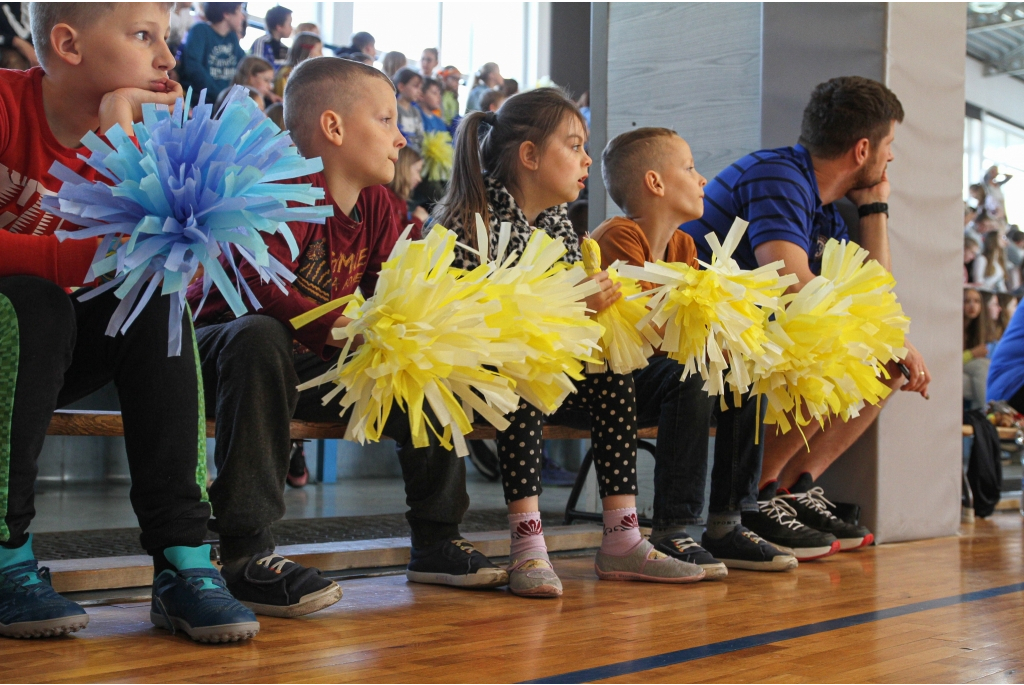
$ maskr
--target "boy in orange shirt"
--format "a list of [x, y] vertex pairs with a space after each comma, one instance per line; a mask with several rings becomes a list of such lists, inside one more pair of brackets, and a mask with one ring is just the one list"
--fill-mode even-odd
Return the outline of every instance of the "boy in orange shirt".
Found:
[[[90, 131], [105, 133], [118, 123], [131, 134], [133, 122], [141, 119], [141, 104], [173, 105], [182, 88], [167, 76], [175, 61], [166, 44], [170, 15], [170, 3], [31, 3], [33, 40], [42, 66], [25, 71], [0, 70], [0, 636], [43, 637], [78, 631], [89, 622], [84, 609], [53, 591], [46, 568], [38, 568], [30, 536], [36, 464], [53, 411], [114, 382], [121, 402], [127, 454], [132, 478], [131, 500], [142, 530], [140, 543], [153, 557], [152, 622], [204, 642], [226, 642], [252, 637], [260, 628], [255, 616], [232, 597], [210, 559], [209, 546], [203, 544], [210, 512], [205, 490], [205, 421], [198, 363], [191, 344], [180, 357], [167, 355], [169, 296], [154, 296], [128, 331], [111, 336], [104, 331], [120, 300], [111, 292], [83, 301], [85, 288], [69, 295], [64, 288], [82, 286], [98, 243], [87, 239], [58, 242], [53, 231], [75, 229], [41, 209], [41, 197], [58, 193], [62, 182], [49, 171], [56, 160], [88, 179], [96, 179], [96, 172], [79, 158], [81, 138]], [[191, 336], [191, 323], [185, 314], [181, 329]]]
[[[681, 381], [683, 366], [659, 352], [649, 360], [648, 366], [635, 372], [640, 426], [658, 425], [655, 474], [654, 523], [651, 540], [659, 551], [704, 568], [708, 578], [727, 576], [727, 568], [758, 570], [784, 570], [796, 567], [797, 559], [754, 534], [739, 523], [742, 509], [757, 510], [757, 490], [764, 439], [755, 442], [758, 406], [750, 399], [737, 406], [721, 410], [717, 398], [710, 398], [703, 389], [704, 380], [695, 374]], [[602, 176], [611, 197], [627, 216], [610, 218], [597, 228], [592, 236], [600, 244], [603, 267], [617, 260], [640, 267], [647, 261], [685, 262], [697, 268], [697, 252], [692, 238], [677, 227], [703, 214], [703, 189], [707, 181], [696, 171], [689, 145], [672, 130], [660, 128], [639, 128], [618, 136], [609, 143], [602, 155]], [[713, 412], [718, 420], [707, 529], [699, 545], [686, 532], [685, 526], [701, 524], [708, 459], [708, 430]], [[653, 284], [641, 283], [646, 290]]]

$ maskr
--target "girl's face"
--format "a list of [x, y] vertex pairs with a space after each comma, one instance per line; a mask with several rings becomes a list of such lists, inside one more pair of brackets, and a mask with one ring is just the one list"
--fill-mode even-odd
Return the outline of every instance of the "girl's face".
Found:
[[439, 87], [435, 85], [423, 91], [419, 100], [420, 103], [430, 110], [435, 110], [440, 109], [441, 103], [441, 95]]
[[504, 79], [499, 71], [494, 71], [487, 75], [485, 82], [487, 86], [493, 88], [504, 84]]
[[571, 202], [577, 199], [585, 184], [592, 161], [584, 148], [588, 133], [577, 117], [567, 114], [555, 132], [547, 138], [539, 154], [537, 169], [531, 173], [536, 174], [539, 187], [548, 189], [554, 200], [549, 206]]
[[980, 293], [974, 290], [966, 290], [964, 293], [964, 314], [965, 320], [973, 320], [981, 314], [982, 308], [982, 301]]
[[397, 88], [400, 98], [409, 102], [417, 102], [420, 98], [422, 94], [422, 80], [418, 78], [414, 78], [404, 84], [399, 84]]
[[419, 160], [410, 165], [408, 173], [409, 175], [408, 181], [410, 190], [415, 189], [420, 183], [422, 179], [422, 174], [423, 160]]
[[249, 80], [249, 85], [265, 96], [269, 95], [273, 88], [274, 71], [270, 70], [252, 74]]
[[987, 307], [990, 318], [995, 321], [999, 319], [1002, 308], [997, 297], [993, 294], [989, 299]]

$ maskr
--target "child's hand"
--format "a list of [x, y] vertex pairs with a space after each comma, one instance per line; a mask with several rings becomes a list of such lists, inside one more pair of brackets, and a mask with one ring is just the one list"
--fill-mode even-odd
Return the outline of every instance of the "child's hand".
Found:
[[[335, 338], [334, 333], [339, 332], [352, 322], [351, 318], [343, 316], [339, 316], [336, 320], [327, 338], [326, 345], [341, 348], [343, 348], [347, 342], [348, 338]], [[354, 337], [352, 344], [353, 348], [360, 346], [363, 342], [363, 337], [361, 334]]]
[[601, 271], [588, 278], [587, 280], [592, 280], [599, 285], [601, 289], [598, 293], [588, 296], [585, 301], [589, 309], [596, 313], [604, 310], [621, 298], [621, 284], [612, 282], [606, 271]]
[[100, 132], [104, 134], [116, 124], [120, 124], [127, 133], [131, 134], [133, 130], [132, 124], [142, 120], [142, 105], [148, 103], [163, 105], [173, 108], [176, 100], [184, 96], [181, 84], [169, 79], [160, 84], [162, 91], [155, 91], [138, 88], [122, 88], [106, 94], [101, 101], [99, 113], [100, 119]]
[[412, 216], [420, 221], [425, 223], [429, 218], [429, 213], [421, 206], [417, 206], [415, 210], [413, 211]]

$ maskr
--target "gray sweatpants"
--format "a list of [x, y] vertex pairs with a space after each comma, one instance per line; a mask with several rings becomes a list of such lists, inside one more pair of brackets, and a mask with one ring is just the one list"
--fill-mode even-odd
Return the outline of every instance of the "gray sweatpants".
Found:
[[[219, 475], [208, 491], [214, 514], [209, 527], [220, 534], [222, 558], [229, 562], [275, 547], [270, 525], [282, 518], [285, 510], [283, 491], [289, 462], [290, 444], [289, 425], [292, 417], [309, 421], [339, 421], [338, 401], [323, 406], [320, 399], [333, 385], [297, 392], [296, 385], [325, 373], [333, 363], [313, 354], [294, 355], [292, 335], [284, 324], [268, 316], [251, 314], [227, 323], [209, 325], [196, 330], [208, 411], [217, 421], [215, 460]], [[470, 502], [465, 486], [465, 463], [452, 452], [439, 446], [431, 434], [431, 447], [413, 448], [406, 415], [394, 407], [385, 428], [385, 434], [396, 441], [404, 480], [413, 547], [424, 547], [459, 536], [458, 527]]]

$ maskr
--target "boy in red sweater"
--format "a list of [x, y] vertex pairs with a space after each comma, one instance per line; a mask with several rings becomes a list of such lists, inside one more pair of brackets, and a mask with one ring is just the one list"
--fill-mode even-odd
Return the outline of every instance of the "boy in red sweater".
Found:
[[[275, 554], [270, 525], [284, 514], [283, 490], [289, 462], [289, 423], [293, 417], [313, 421], [339, 421], [338, 401], [322, 406], [323, 387], [298, 393], [296, 385], [325, 373], [337, 360], [339, 343], [331, 332], [349, 321], [332, 312], [295, 331], [289, 320], [357, 289], [369, 296], [403, 226], [381, 184], [390, 183], [404, 138], [398, 128], [394, 86], [380, 71], [352, 61], [326, 57], [306, 60], [291, 73], [284, 96], [286, 125], [302, 155], [323, 159], [324, 171], [302, 180], [326, 190], [324, 203], [334, 206], [334, 215], [323, 224], [290, 223], [300, 254], [294, 261], [285, 240], [278, 235], [266, 238], [270, 252], [298, 276], [285, 293], [261, 280], [250, 266], [241, 270], [263, 307], [259, 312], [235, 319], [221, 297], [213, 292], [197, 319], [197, 336], [207, 396], [212, 399], [217, 421], [216, 462], [219, 474], [209, 493], [215, 514], [210, 526], [220, 533], [223, 572], [233, 593], [261, 613], [289, 617], [317, 610], [340, 598], [315, 572]], [[397, 442], [406, 491], [413, 550], [407, 576], [412, 581], [471, 587], [492, 587], [507, 583], [507, 575], [460, 537], [459, 524], [468, 506], [464, 462], [434, 442], [428, 448], [413, 447], [406, 414], [393, 408], [384, 433]], [[284, 572], [276, 576], [263, 560], [270, 558], [283, 565]], [[200, 285], [189, 289], [189, 302], [196, 303], [203, 297]]]
[[[117, 123], [130, 132], [145, 102], [171, 106], [182, 90], [166, 76], [175, 63], [166, 43], [170, 7], [153, 3], [32, 3], [31, 16], [34, 41], [42, 66], [25, 72], [0, 70], [0, 636], [43, 637], [78, 631], [89, 622], [84, 609], [52, 591], [47, 570], [37, 566], [28, 529], [32, 517], [36, 463], [53, 411], [114, 381], [122, 404], [127, 453], [133, 481], [131, 498], [142, 529], [141, 544], [154, 557], [153, 623], [205, 642], [235, 641], [255, 635], [259, 628], [254, 615], [231, 596], [209, 558], [209, 546], [202, 545], [210, 512], [205, 490], [205, 419], [195, 353], [167, 356], [168, 297], [155, 297], [127, 333], [107, 337], [104, 330], [119, 301], [111, 292], [84, 302], [63, 288], [83, 285], [97, 242], [70, 240], [60, 244], [53, 234], [62, 221], [40, 210], [41, 197], [58, 192], [61, 183], [48, 172], [56, 160], [87, 177], [96, 176], [78, 157], [81, 138], [89, 131], [104, 133]], [[187, 316], [182, 330], [192, 331]]]

